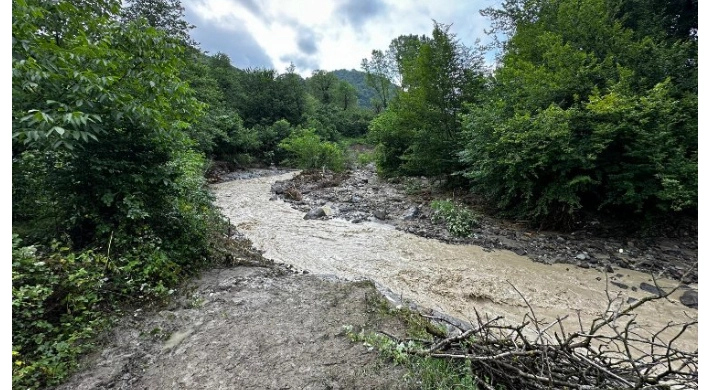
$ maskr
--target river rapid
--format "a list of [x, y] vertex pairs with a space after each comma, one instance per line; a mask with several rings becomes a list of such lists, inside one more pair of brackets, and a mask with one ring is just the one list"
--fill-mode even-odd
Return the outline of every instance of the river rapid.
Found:
[[[578, 330], [577, 312], [584, 323], [606, 309], [608, 300], [605, 290], [607, 286], [605, 274], [593, 269], [584, 269], [565, 264], [546, 265], [505, 250], [485, 251], [481, 247], [449, 244], [399, 231], [387, 224], [374, 222], [352, 223], [341, 219], [319, 220], [304, 220], [304, 214], [281, 200], [270, 200], [270, 185], [277, 181], [291, 179], [297, 172], [231, 181], [213, 185], [212, 190], [223, 213], [267, 258], [316, 274], [352, 280], [369, 279], [395, 293], [403, 299], [466, 321], [475, 321], [475, 311], [493, 316], [500, 315], [512, 323], [519, 323], [528, 311], [526, 304], [511, 284], [523, 294], [533, 308], [538, 318], [550, 322], [561, 316], [570, 315], [564, 322], [566, 331]], [[636, 309], [638, 326], [651, 330], [660, 329], [670, 321], [681, 322], [697, 318], [697, 310], [685, 307], [678, 300], [683, 290], [671, 294], [670, 299], [650, 302]], [[615, 273], [628, 285], [636, 286], [643, 282], [653, 283], [650, 275], [626, 269], [617, 269]], [[608, 284], [608, 291], [626, 306], [628, 298], [641, 299], [648, 296], [648, 292], [627, 290]], [[692, 352], [698, 348], [697, 327], [693, 327], [675, 345]], [[677, 281], [659, 279], [660, 288], [673, 289]]]

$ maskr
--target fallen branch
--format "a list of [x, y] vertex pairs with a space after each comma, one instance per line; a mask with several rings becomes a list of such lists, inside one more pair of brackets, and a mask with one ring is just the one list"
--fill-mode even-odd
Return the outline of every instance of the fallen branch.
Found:
[[[548, 325], [538, 320], [532, 307], [524, 296], [515, 286], [511, 285], [524, 301], [530, 311], [519, 326], [502, 323], [502, 317], [484, 318], [476, 311], [476, 324], [465, 330], [453, 322], [427, 316], [422, 316], [431, 320], [444, 321], [459, 330], [453, 335], [418, 344], [413, 348], [410, 343], [405, 350], [408, 354], [436, 358], [469, 361], [472, 376], [481, 388], [536, 389], [564, 388], [577, 389], [698, 389], [698, 351], [685, 351], [674, 346], [679, 338], [692, 327], [697, 327], [699, 321], [690, 318], [682, 323], [669, 323], [657, 331], [642, 330], [635, 320], [634, 309], [655, 300], [666, 299], [681, 286], [679, 285], [667, 292], [660, 288], [654, 277], [654, 284], [660, 293], [640, 300], [626, 307], [618, 296], [610, 294], [607, 286], [607, 303], [605, 311], [591, 320], [590, 326], [584, 326], [581, 315], [576, 313], [580, 331], [566, 332], [562, 322], [569, 316], [559, 317]], [[398, 342], [394, 336], [386, 335]]]

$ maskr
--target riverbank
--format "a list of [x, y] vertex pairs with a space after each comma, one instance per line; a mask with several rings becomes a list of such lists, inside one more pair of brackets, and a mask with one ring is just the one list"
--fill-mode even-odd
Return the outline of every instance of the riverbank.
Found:
[[341, 389], [359, 388], [382, 389], [416, 389], [416, 378], [404, 379], [407, 371], [378, 357], [377, 352], [348, 339], [344, 325], [355, 329], [386, 330], [395, 334], [404, 334], [404, 324], [395, 318], [383, 318], [371, 304], [379, 295], [372, 284], [327, 280], [311, 275], [298, 274], [285, 267], [266, 263], [262, 265], [242, 266], [212, 270], [186, 285], [167, 307], [145, 312], [141, 309], [128, 313], [112, 331], [104, 337], [102, 349], [85, 359], [84, 369], [57, 390], [130, 389]]
[[[443, 224], [432, 222], [431, 199], [455, 199], [455, 194], [442, 192], [424, 178], [394, 182], [380, 179], [371, 167], [341, 174], [326, 172], [302, 173], [291, 180], [275, 183], [272, 189], [276, 199], [283, 199], [301, 212], [315, 212], [324, 207], [328, 210], [317, 218], [323, 219], [340, 218], [356, 223], [371, 221], [389, 224], [402, 231], [455, 244], [477, 245], [488, 250], [508, 250], [544, 264], [564, 263], [583, 268], [597, 269], [615, 275], [619, 268], [636, 270], [690, 283], [697, 283], [698, 242], [697, 237], [697, 224], [654, 235], [625, 235], [619, 227], [593, 220], [579, 226], [578, 230], [567, 233], [536, 230], [481, 214], [477, 216], [478, 225], [469, 238], [452, 237]], [[684, 300], [691, 307], [697, 304], [695, 293], [689, 293]]]
[[[351, 341], [353, 331], [382, 331], [402, 338], [409, 325], [402, 317], [382, 315], [383, 291], [393, 302], [406, 308], [411, 301], [426, 314], [446, 313], [465, 322], [473, 318], [473, 310], [501, 315], [514, 324], [529, 309], [510, 285], [517, 285], [541, 319], [557, 318], [575, 312], [583, 322], [603, 311], [607, 291], [623, 305], [648, 296], [651, 292], [629, 288], [651, 280], [648, 275], [629, 270], [616, 269], [615, 280], [628, 286], [609, 285], [598, 270], [536, 263], [507, 250], [487, 250], [471, 245], [452, 245], [411, 235], [379, 220], [354, 222], [334, 217], [327, 201], [318, 207], [330, 209], [331, 214], [315, 220], [304, 219], [304, 213], [268, 191], [295, 178], [296, 172], [265, 169], [230, 174], [233, 180], [213, 186], [217, 204], [237, 228], [235, 239], [249, 238], [256, 249], [234, 254], [234, 264], [251, 264], [209, 271], [177, 292], [168, 307], [129, 313], [104, 339], [100, 351], [86, 358], [83, 370], [59, 389], [233, 389], [343, 389], [352, 388], [395, 389], [422, 388], [419, 376], [378, 357], [373, 347]], [[667, 299], [650, 302], [636, 310], [638, 327], [651, 330], [661, 328], [671, 321], [698, 315], [680, 304], [680, 294], [674, 294]], [[697, 350], [697, 327], [692, 327], [673, 344], [688, 350]], [[657, 280], [660, 288], [668, 288], [677, 283], [665, 278]]]

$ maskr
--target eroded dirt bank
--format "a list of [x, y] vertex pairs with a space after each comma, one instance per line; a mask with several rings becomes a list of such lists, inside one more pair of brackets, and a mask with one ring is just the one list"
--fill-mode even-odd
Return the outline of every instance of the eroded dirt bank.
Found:
[[[272, 185], [292, 180], [296, 173], [261, 177], [216, 184], [213, 188], [218, 204], [234, 224], [269, 258], [316, 274], [336, 276], [353, 280], [367, 278], [420, 305], [466, 320], [475, 318], [474, 310], [493, 315], [502, 315], [511, 322], [519, 322], [528, 309], [509, 283], [517, 287], [534, 307], [538, 316], [550, 319], [578, 312], [584, 321], [605, 310], [607, 302], [606, 290], [624, 302], [631, 302], [651, 294], [638, 287], [652, 285], [651, 276], [638, 271], [618, 268], [609, 274], [609, 285], [604, 273], [598, 269], [577, 267], [562, 263], [548, 264], [533, 262], [528, 258], [507, 250], [491, 250], [475, 245], [454, 245], [413, 235], [377, 220], [388, 218], [363, 218], [357, 223], [327, 215], [337, 215], [339, 204], [324, 197], [315, 196], [303, 204], [304, 208], [299, 210], [271, 194]], [[670, 300], [652, 302], [637, 311], [639, 326], [658, 330], [670, 321], [681, 321], [689, 317], [697, 317], [697, 311], [679, 303], [681, 295], [697, 288], [692, 284], [672, 295]], [[305, 210], [311, 201], [323, 208], [326, 217], [319, 219], [304, 219]], [[693, 329], [680, 341], [689, 349], [697, 349], [697, 329]], [[661, 278], [658, 285], [665, 289], [675, 285], [677, 281]], [[390, 192], [390, 188], [379, 185], [379, 191]], [[338, 192], [340, 187], [336, 186], [327, 191]], [[301, 192], [305, 199], [311, 194]]]
[[348, 283], [320, 278], [312, 275], [299, 275], [279, 267], [240, 267], [207, 271], [187, 289], [188, 293], [163, 310], [147, 313], [139, 311], [128, 317], [106, 337], [106, 344], [100, 352], [88, 357], [85, 370], [57, 389], [68, 390], [120, 389], [367, 389], [397, 389], [416, 388], [416, 384], [403, 379], [404, 369], [387, 364], [377, 357], [377, 351], [368, 351], [362, 344], [352, 343], [345, 335], [343, 325], [373, 329], [385, 327], [394, 332], [402, 325], [382, 323], [366, 302], [378, 293], [369, 283]]

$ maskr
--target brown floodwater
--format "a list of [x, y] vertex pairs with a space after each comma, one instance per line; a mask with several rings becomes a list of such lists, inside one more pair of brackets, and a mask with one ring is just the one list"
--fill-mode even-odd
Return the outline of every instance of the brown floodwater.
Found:
[[[501, 316], [511, 323], [519, 323], [528, 309], [520, 295], [512, 288], [511, 283], [526, 297], [538, 318], [548, 322], [565, 315], [571, 316], [563, 322], [567, 331], [578, 329], [577, 312], [584, 322], [605, 311], [608, 301], [605, 290], [607, 286], [605, 274], [593, 269], [584, 269], [564, 264], [544, 265], [506, 250], [484, 251], [481, 247], [449, 244], [399, 231], [386, 224], [373, 222], [353, 223], [341, 219], [319, 220], [303, 220], [304, 214], [281, 200], [269, 201], [271, 184], [278, 180], [289, 180], [295, 173], [233, 181], [212, 185], [216, 203], [235, 226], [251, 240], [256, 248], [263, 251], [265, 257], [316, 274], [331, 275], [350, 280], [367, 278], [389, 289], [402, 298], [466, 321], [475, 321], [475, 310], [482, 314]], [[650, 302], [636, 309], [638, 326], [651, 330], [659, 329], [671, 321], [679, 322], [697, 318], [697, 310], [688, 308], [678, 302], [682, 290], [671, 295], [670, 299]], [[618, 280], [629, 286], [638, 286], [642, 282], [652, 283], [650, 275], [631, 270], [617, 269]], [[625, 304], [629, 297], [639, 299], [649, 296], [647, 292], [619, 288], [609, 283], [609, 292]], [[675, 344], [689, 352], [697, 349], [697, 327], [693, 327]], [[660, 278], [658, 286], [669, 289], [676, 285], [675, 281]]]

